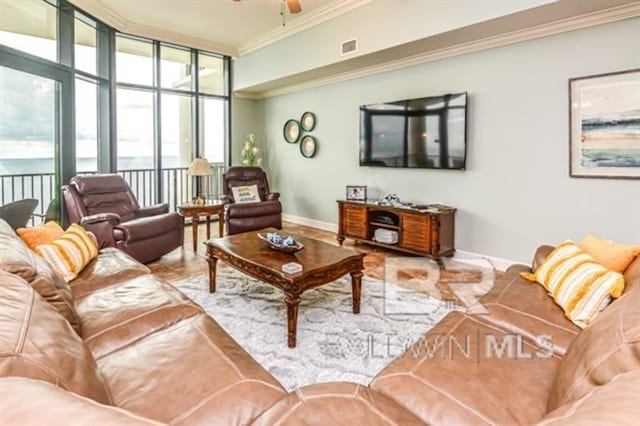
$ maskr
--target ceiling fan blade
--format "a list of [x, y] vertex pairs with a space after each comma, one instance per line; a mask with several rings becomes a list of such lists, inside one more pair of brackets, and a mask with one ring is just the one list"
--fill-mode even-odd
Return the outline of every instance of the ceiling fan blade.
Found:
[[291, 14], [296, 14], [302, 11], [302, 9], [299, 0], [287, 0], [288, 9]]

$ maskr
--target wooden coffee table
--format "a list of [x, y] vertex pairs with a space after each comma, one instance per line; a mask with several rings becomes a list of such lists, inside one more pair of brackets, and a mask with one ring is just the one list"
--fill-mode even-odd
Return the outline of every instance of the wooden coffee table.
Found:
[[[216, 292], [216, 261], [221, 260], [242, 272], [281, 289], [285, 294], [284, 300], [287, 306], [288, 345], [291, 349], [296, 346], [296, 338], [298, 307], [301, 294], [306, 290], [329, 283], [347, 274], [351, 274], [352, 292], [352, 305], [354, 314], [358, 314], [360, 310], [361, 284], [364, 254], [332, 245], [321, 241], [294, 235], [294, 239], [304, 244], [304, 249], [294, 254], [286, 254], [270, 249], [266, 242], [259, 239], [256, 232], [249, 232], [210, 240], [206, 243], [209, 267], [210, 292]], [[303, 266], [303, 271], [292, 276], [281, 271], [282, 265], [290, 262], [297, 262]], [[260, 233], [275, 232], [275, 229], [265, 229]], [[279, 231], [286, 235], [292, 235], [291, 233]]]

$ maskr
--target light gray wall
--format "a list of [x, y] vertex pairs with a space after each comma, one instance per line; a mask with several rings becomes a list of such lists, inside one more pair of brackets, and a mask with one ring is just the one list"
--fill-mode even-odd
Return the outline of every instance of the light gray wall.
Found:
[[[264, 103], [253, 100], [240, 98], [233, 96], [231, 103], [231, 165], [241, 165], [241, 150], [249, 134], [256, 134], [256, 142], [260, 149], [264, 151], [268, 148], [265, 142]], [[263, 163], [265, 156], [263, 152]]]
[[[376, 0], [292, 36], [237, 58], [234, 69], [234, 87], [238, 89], [287, 76], [401, 44], [470, 25], [490, 19], [553, 2], [554, 0], [483, 0], [479, 2], [475, 0], [403, 0], [400, 8], [397, 0]], [[358, 52], [346, 58], [341, 56], [340, 48], [341, 43], [354, 37], [358, 37]], [[275, 54], [279, 59], [273, 60]]]
[[[271, 186], [282, 193], [283, 206], [286, 213], [332, 223], [337, 221], [336, 199], [344, 198], [345, 184], [360, 184], [399, 194], [403, 200], [424, 203], [442, 203], [457, 207], [456, 226], [456, 245], [458, 249], [525, 262], [530, 261], [534, 249], [541, 243], [557, 243], [566, 238], [580, 240], [588, 233], [625, 243], [640, 243], [640, 181], [568, 178], [568, 78], [640, 67], [640, 19], [633, 19], [421, 65], [272, 98], [256, 103], [263, 104]], [[367, 168], [358, 166], [359, 105], [468, 90], [469, 95], [467, 171], [452, 171]], [[317, 117], [317, 127], [312, 133], [319, 140], [319, 152], [314, 159], [304, 159], [299, 152], [299, 145], [289, 145], [282, 138], [282, 128], [287, 118], [299, 118], [304, 111], [313, 111]]]

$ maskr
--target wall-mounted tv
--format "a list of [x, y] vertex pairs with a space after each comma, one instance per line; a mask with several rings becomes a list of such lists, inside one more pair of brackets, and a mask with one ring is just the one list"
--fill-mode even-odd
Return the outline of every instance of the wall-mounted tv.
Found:
[[466, 159], [466, 126], [467, 92], [370, 105], [360, 106], [360, 166], [371, 166], [413, 168], [455, 169], [465, 169]]

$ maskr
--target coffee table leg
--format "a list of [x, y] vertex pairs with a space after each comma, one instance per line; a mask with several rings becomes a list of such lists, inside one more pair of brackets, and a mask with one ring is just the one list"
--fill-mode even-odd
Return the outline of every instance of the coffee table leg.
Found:
[[208, 256], [207, 261], [208, 259], [209, 267], [209, 285], [210, 293], [214, 293], [216, 290], [216, 274], [217, 258], [216, 258], [212, 256]]
[[353, 309], [353, 313], [356, 314], [360, 313], [361, 286], [361, 282], [363, 274], [360, 270], [355, 272], [351, 272], [352, 288]]
[[206, 235], [207, 239], [210, 239], [210, 222], [211, 224], [210, 216], [207, 215], [206, 218]]
[[288, 338], [288, 347], [292, 348], [296, 347], [297, 324], [298, 308], [300, 300], [298, 296], [286, 294], [285, 298], [285, 302], [287, 306], [287, 316]]

